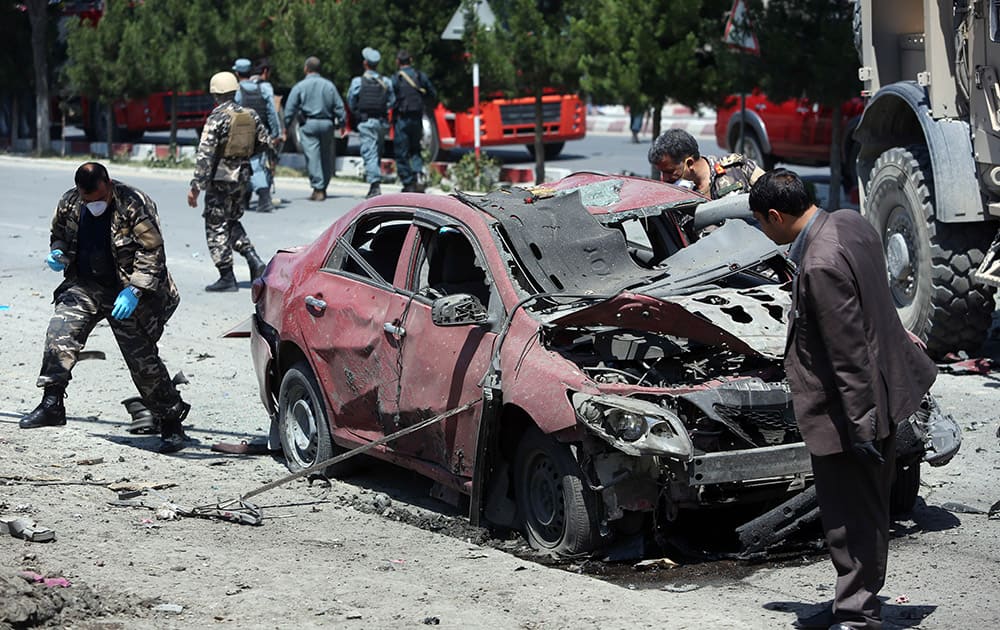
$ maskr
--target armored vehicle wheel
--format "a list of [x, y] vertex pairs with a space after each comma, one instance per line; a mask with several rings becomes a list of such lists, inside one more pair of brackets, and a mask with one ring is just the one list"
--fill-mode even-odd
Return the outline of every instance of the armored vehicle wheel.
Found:
[[992, 289], [973, 282], [972, 275], [982, 261], [991, 236], [978, 224], [944, 224], [935, 219], [933, 203], [933, 180], [927, 150], [923, 145], [890, 148], [875, 161], [867, 187], [864, 212], [880, 235], [884, 246], [890, 289], [903, 325], [926, 342], [929, 356], [939, 358], [950, 352], [977, 349], [985, 338], [995, 306]]
[[514, 480], [517, 505], [529, 544], [535, 549], [563, 556], [585, 553], [594, 549], [598, 541], [597, 496], [583, 484], [578, 463], [566, 445], [560, 443], [532, 428], [522, 438], [516, 452], [514, 464]]

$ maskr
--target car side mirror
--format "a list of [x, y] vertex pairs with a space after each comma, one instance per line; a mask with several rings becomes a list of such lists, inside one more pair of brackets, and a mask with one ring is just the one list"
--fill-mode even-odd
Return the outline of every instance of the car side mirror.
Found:
[[432, 304], [432, 322], [438, 326], [455, 326], [484, 323], [488, 320], [488, 313], [478, 298], [469, 294], [460, 293], [446, 296], [436, 299]]

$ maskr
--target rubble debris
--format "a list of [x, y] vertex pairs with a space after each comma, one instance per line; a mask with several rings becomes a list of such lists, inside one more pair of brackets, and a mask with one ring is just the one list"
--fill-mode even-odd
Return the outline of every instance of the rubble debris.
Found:
[[183, 606], [175, 604], [166, 603], [153, 606], [151, 609], [157, 612], [165, 612], [169, 613], [178, 614], [183, 611]]
[[995, 367], [994, 362], [991, 358], [985, 357], [980, 357], [971, 359], [959, 360], [952, 363], [939, 364], [938, 367], [941, 372], [957, 375], [982, 375], [989, 374]]
[[766, 554], [769, 549], [819, 519], [820, 513], [815, 487], [810, 485], [806, 490], [764, 514], [736, 528], [742, 549], [739, 555], [740, 559], [756, 558]]
[[94, 465], [104, 463], [104, 457], [96, 457], [98, 458], [82, 459], [77, 461], [76, 464], [81, 466]]
[[635, 570], [642, 571], [652, 569], [671, 569], [680, 565], [675, 561], [666, 557], [643, 560], [632, 566]]
[[247, 441], [242, 439], [239, 444], [222, 442], [211, 445], [210, 450], [221, 453], [243, 455], [264, 455], [273, 452], [269, 447], [266, 441], [256, 440]]
[[894, 599], [894, 603], [899, 604], [906, 604], [910, 602], [910, 600], [908, 596], [904, 594], [901, 594]]
[[993, 519], [995, 518], [1000, 519], [1000, 501], [995, 502], [990, 508], [988, 512], [988, 518]]
[[55, 532], [48, 528], [39, 526], [32, 520], [25, 517], [0, 517], [0, 532], [5, 532], [16, 538], [22, 539], [29, 542], [50, 542], [55, 540]]
[[948, 512], [968, 514], [986, 514], [987, 512], [981, 509], [956, 502], [945, 502], [940, 507]]
[[148, 503], [142, 498], [109, 501], [108, 504], [117, 507], [135, 507], [153, 510], [157, 519], [164, 520], [177, 520], [177, 516], [202, 518], [223, 520], [239, 524], [254, 525], [261, 525], [263, 521], [263, 514], [258, 506], [242, 500], [232, 500], [222, 503], [211, 505], [188, 507], [173, 503], [163, 497], [159, 497], [156, 503]]
[[30, 583], [39, 583], [46, 587], [54, 587], [67, 588], [72, 585], [65, 577], [57, 576], [47, 577], [39, 573], [32, 571], [19, 571], [17, 575]]
[[440, 619], [435, 616], [428, 616], [423, 619], [422, 623], [425, 625], [440, 625]]

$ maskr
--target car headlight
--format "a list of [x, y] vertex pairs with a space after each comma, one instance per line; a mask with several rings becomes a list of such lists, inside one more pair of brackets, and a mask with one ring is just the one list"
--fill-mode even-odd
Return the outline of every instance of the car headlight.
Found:
[[633, 456], [650, 455], [678, 457], [688, 462], [693, 457], [694, 449], [686, 428], [676, 414], [662, 406], [649, 401], [610, 394], [592, 394], [580, 392], [570, 392], [570, 397], [580, 422], [602, 439], [620, 451]]
[[645, 416], [634, 413], [621, 409], [607, 409], [604, 414], [604, 421], [609, 430], [616, 436], [629, 441], [634, 441], [642, 437], [645, 433], [649, 424]]

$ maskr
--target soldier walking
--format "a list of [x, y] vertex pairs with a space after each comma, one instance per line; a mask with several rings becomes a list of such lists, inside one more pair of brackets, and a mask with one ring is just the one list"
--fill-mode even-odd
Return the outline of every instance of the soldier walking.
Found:
[[764, 172], [755, 162], [739, 154], [732, 154], [721, 158], [700, 154], [696, 139], [686, 131], [677, 128], [667, 130], [655, 139], [648, 153], [648, 162], [660, 171], [663, 181], [689, 187], [712, 199], [717, 199], [734, 192], [749, 192], [751, 187]]
[[[273, 183], [272, 163], [275, 144], [279, 143], [282, 132], [281, 124], [275, 107], [273, 87], [260, 74], [252, 75], [252, 65], [249, 59], [237, 59], [232, 68], [239, 81], [239, 89], [234, 100], [244, 107], [252, 109], [265, 124], [268, 130], [271, 141], [265, 150], [251, 156], [250, 161], [252, 171], [247, 202], [255, 191], [258, 197], [257, 211], [262, 212], [271, 212], [273, 208], [271, 196], [271, 187]], [[258, 69], [258, 73], [267, 70], [266, 65], [263, 70]]]
[[205, 208], [203, 214], [209, 251], [220, 276], [217, 281], [205, 287], [206, 292], [238, 291], [233, 268], [233, 249], [246, 258], [252, 279], [259, 278], [266, 266], [256, 252], [240, 221], [245, 209], [245, 196], [251, 173], [250, 157], [264, 149], [269, 141], [268, 131], [255, 112], [236, 103], [234, 99], [239, 86], [235, 76], [229, 72], [221, 72], [214, 75], [210, 82], [210, 91], [218, 104], [207, 119], [198, 148], [196, 167], [187, 198], [189, 206], [196, 208], [200, 191], [205, 190]]
[[397, 97], [394, 115], [394, 150], [398, 174], [403, 185], [402, 192], [422, 192], [418, 184], [418, 178], [423, 172], [423, 161], [421, 153], [421, 142], [423, 134], [423, 120], [425, 101], [436, 98], [436, 91], [426, 74], [412, 67], [412, 56], [405, 50], [400, 50], [397, 55], [397, 71], [393, 78], [393, 88]]
[[294, 120], [298, 121], [298, 139], [306, 162], [312, 193], [309, 199], [313, 201], [324, 201], [327, 197], [327, 187], [334, 170], [335, 155], [334, 150], [335, 130], [343, 130], [346, 115], [343, 100], [334, 84], [320, 75], [320, 60], [313, 55], [305, 59], [304, 68], [305, 77], [292, 88], [285, 106], [284, 117], [286, 128]]
[[98, 321], [107, 320], [145, 406], [150, 409], [161, 433], [160, 452], [176, 452], [184, 447], [186, 438], [181, 425], [191, 407], [182, 400], [158, 353], [157, 345], [166, 323], [179, 304], [179, 295], [166, 266], [164, 247], [155, 203], [145, 193], [110, 178], [105, 166], [91, 161], [77, 168], [74, 188], [66, 192], [58, 203], [51, 226], [50, 253], [45, 261], [53, 271], [63, 271], [64, 279], [54, 292], [55, 310], [47, 329], [45, 349], [37, 385], [44, 388], [43, 402], [19, 422], [21, 429], [66, 425], [66, 415], [63, 398], [81, 350]]
[[389, 131], [388, 112], [394, 107], [395, 97], [392, 82], [378, 74], [376, 69], [381, 57], [379, 50], [367, 47], [362, 50], [364, 74], [353, 78], [348, 91], [348, 103], [359, 133], [361, 142], [361, 155], [364, 161], [366, 180], [370, 185], [366, 198], [371, 198], [381, 194], [381, 160], [385, 135]]

